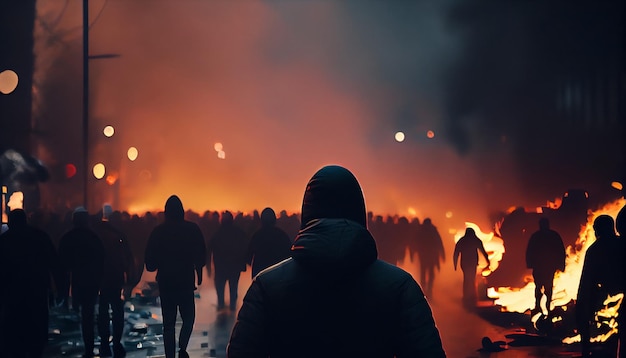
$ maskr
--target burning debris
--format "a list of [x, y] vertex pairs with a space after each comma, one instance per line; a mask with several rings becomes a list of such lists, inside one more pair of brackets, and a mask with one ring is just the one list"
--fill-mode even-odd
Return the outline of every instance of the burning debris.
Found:
[[0, 184], [7, 187], [6, 197], [9, 198], [16, 192], [23, 192], [26, 201], [23, 205], [27, 208], [37, 208], [39, 205], [39, 183], [47, 181], [50, 177], [48, 170], [41, 162], [34, 157], [10, 149], [3, 152], [0, 156]]
[[[602, 215], [608, 215], [615, 218], [620, 209], [626, 204], [626, 200], [622, 198], [604, 206], [597, 210], [588, 213], [586, 224], [580, 229], [577, 240], [572, 244], [568, 245], [565, 270], [556, 274], [554, 279], [552, 300], [549, 304], [552, 312], [548, 315], [544, 312], [532, 312], [535, 305], [535, 285], [530, 274], [524, 277], [525, 283], [522, 287], [506, 286], [489, 287], [487, 293], [489, 298], [494, 299], [494, 304], [502, 313], [507, 312], [525, 314], [532, 313], [530, 320], [535, 330], [551, 338], [560, 337], [560, 342], [567, 344], [580, 342], [581, 338], [575, 328], [575, 312], [578, 288], [584, 263], [585, 254], [590, 245], [596, 240], [593, 224], [596, 218]], [[591, 329], [591, 343], [607, 342], [618, 333], [617, 319], [617, 313], [622, 303], [624, 292], [614, 295], [608, 295], [594, 316]], [[503, 238], [506, 247], [508, 242], [507, 238]]]

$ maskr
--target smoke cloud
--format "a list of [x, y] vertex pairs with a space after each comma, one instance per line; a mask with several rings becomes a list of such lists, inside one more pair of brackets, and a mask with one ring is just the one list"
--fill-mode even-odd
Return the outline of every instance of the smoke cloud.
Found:
[[[101, 1], [91, 1], [90, 54], [120, 54], [117, 58], [90, 60], [90, 163], [102, 162], [120, 175], [113, 187], [91, 178], [93, 202], [114, 201], [120, 208], [135, 211], [161, 209], [167, 197], [176, 192], [188, 209], [249, 211], [269, 206], [297, 213], [308, 178], [324, 164], [341, 164], [352, 170], [362, 184], [368, 209], [376, 213], [432, 217], [436, 223], [452, 212], [451, 227], [466, 220], [489, 226], [489, 213], [516, 205], [537, 206], [564, 193], [569, 187], [604, 188], [618, 174], [621, 154], [610, 160], [594, 160], [595, 146], [616, 154], [624, 140], [604, 141], [606, 133], [619, 133], [619, 122], [608, 121], [594, 136], [599, 140], [587, 143], [578, 127], [568, 132], [553, 107], [558, 98], [557, 81], [568, 81], [586, 50], [574, 53], [575, 44], [590, 45], [598, 35], [607, 40], [591, 49], [602, 58], [612, 55], [621, 38], [607, 35], [622, 20], [618, 14], [587, 32], [569, 33], [582, 16], [582, 9], [556, 7], [536, 11], [537, 3], [484, 2], [479, 5], [453, 0], [430, 2], [328, 1]], [[58, 168], [81, 161], [81, 10], [79, 2], [38, 1], [36, 100], [40, 158], [51, 166], [54, 180], [47, 184], [47, 202], [53, 205], [80, 205], [80, 175], [66, 179]], [[583, 19], [596, 26], [598, 18], [616, 9], [608, 6]], [[124, 156], [130, 145], [139, 148], [138, 160], [130, 163]], [[537, 20], [556, 29], [545, 42]], [[117, 133], [109, 139], [101, 135], [104, 125], [113, 125]], [[400, 143], [393, 140], [397, 131], [405, 132], [406, 140]], [[561, 47], [553, 48], [563, 34], [571, 35]], [[219, 158], [214, 144], [221, 143], [226, 158]], [[573, 147], [583, 157], [565, 157]], [[554, 74], [561, 64], [567, 65], [558, 76]], [[563, 132], [565, 139], [553, 136]]]

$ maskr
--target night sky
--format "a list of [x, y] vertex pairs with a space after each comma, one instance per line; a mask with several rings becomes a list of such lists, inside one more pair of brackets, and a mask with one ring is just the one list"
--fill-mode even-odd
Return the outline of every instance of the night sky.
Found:
[[[268, 206], [298, 212], [306, 182], [324, 164], [342, 164], [353, 171], [362, 184], [368, 209], [376, 213], [435, 218], [436, 225], [450, 211], [455, 225], [466, 220], [489, 226], [489, 214], [515, 206], [543, 206], [573, 187], [588, 190], [592, 202], [599, 204], [622, 195], [609, 184], [624, 179], [624, 4], [620, 1], [366, 1], [147, 1], [91, 0], [90, 55], [117, 54], [117, 58], [90, 60], [90, 165], [101, 162], [120, 177], [113, 187], [91, 177], [93, 202], [114, 201], [120, 208], [138, 212], [161, 208], [169, 194], [178, 193], [187, 209], [250, 211]], [[35, 35], [36, 66], [34, 107], [37, 154], [51, 169], [52, 179], [42, 187], [47, 205], [81, 204], [81, 184], [81, 5], [79, 1], [40, 0]], [[79, 175], [66, 179], [63, 170], [68, 163], [79, 165]], [[124, 156], [129, 145], [139, 148], [139, 157], [132, 164]], [[114, 125], [116, 132], [110, 139], [101, 135], [104, 125]], [[225, 159], [219, 158], [214, 144], [222, 143]], [[393, 139], [398, 130], [406, 134], [403, 143]]]

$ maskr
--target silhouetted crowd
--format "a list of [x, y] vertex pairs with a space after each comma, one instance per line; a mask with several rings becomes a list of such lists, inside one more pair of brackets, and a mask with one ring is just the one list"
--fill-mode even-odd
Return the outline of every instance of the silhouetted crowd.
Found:
[[[40, 357], [46, 344], [49, 306], [51, 301], [79, 312], [86, 357], [94, 357], [95, 325], [100, 339], [99, 356], [125, 357], [126, 353], [121, 342], [124, 326], [124, 303], [140, 280], [144, 270], [155, 272], [163, 319], [163, 340], [166, 357], [185, 357], [195, 318], [194, 292], [202, 283], [205, 272], [214, 280], [218, 310], [236, 313], [240, 274], [251, 267], [252, 283], [240, 308], [228, 347], [228, 357], [360, 356], [365, 357], [446, 356], [426, 297], [432, 298], [435, 277], [446, 257], [442, 237], [430, 219], [376, 216], [366, 210], [359, 182], [346, 168], [329, 165], [319, 170], [306, 186], [300, 216], [282, 211], [278, 215], [269, 207], [251, 214], [207, 211], [202, 214], [184, 210], [180, 197], [171, 194], [162, 212], [137, 215], [112, 210], [109, 204], [92, 216], [82, 206], [63, 215], [38, 211], [29, 216], [20, 208], [9, 213], [8, 229], [0, 237], [0, 352], [3, 357]], [[589, 330], [601, 300], [624, 292], [624, 242], [617, 234], [626, 235], [624, 208], [616, 219], [604, 214], [594, 220], [595, 241], [587, 251], [578, 293], [576, 321], [584, 357], [591, 355]], [[539, 229], [530, 235], [526, 249], [526, 268], [531, 269], [536, 288], [534, 313], [541, 312], [550, 318], [554, 276], [565, 269], [565, 248], [560, 234], [551, 228], [549, 219], [542, 217], [538, 223]], [[476, 276], [489, 267], [489, 255], [473, 229], [469, 227], [454, 247], [453, 264], [456, 271], [458, 259], [463, 273], [463, 304], [469, 309], [477, 303]], [[419, 284], [396, 264], [408, 256], [411, 260], [416, 254], [420, 267]], [[177, 340], [175, 333], [178, 313], [183, 321]], [[485, 267], [479, 267], [479, 254], [484, 257]], [[226, 284], [230, 290], [226, 304]], [[619, 322], [625, 317], [621, 308]]]

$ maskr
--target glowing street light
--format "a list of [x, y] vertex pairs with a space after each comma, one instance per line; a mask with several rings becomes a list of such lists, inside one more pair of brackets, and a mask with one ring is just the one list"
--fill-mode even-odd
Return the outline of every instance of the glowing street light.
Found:
[[395, 140], [398, 142], [403, 142], [405, 139], [405, 134], [403, 132], [399, 131], [395, 133]]
[[9, 94], [14, 91], [17, 86], [19, 81], [18, 76], [14, 71], [10, 70], [6, 70], [1, 72], [0, 73], [0, 92], [4, 94]]
[[137, 159], [138, 155], [138, 151], [136, 147], [130, 147], [127, 152], [127, 156], [130, 161], [134, 161]]
[[94, 165], [93, 170], [93, 174], [96, 179], [102, 179], [104, 176], [106, 172], [106, 170], [104, 164], [100, 163], [98, 163]]
[[106, 125], [103, 130], [103, 134], [107, 137], [111, 137], [114, 135], [115, 131], [114, 127], [110, 125]]

